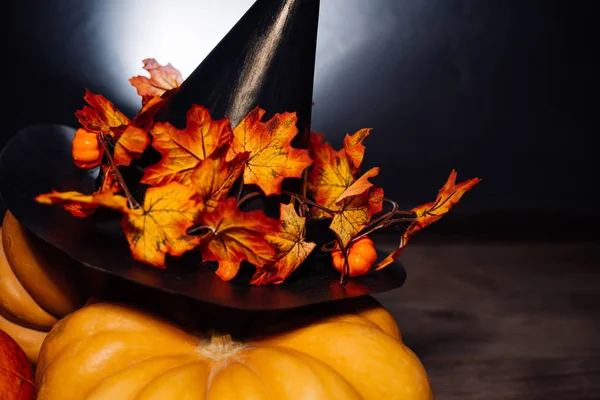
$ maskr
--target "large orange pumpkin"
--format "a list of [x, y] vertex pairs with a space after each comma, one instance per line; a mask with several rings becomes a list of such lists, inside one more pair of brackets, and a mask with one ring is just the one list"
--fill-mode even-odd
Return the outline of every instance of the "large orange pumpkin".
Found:
[[4, 331], [0, 330], [0, 399], [7, 400], [32, 400], [35, 398], [34, 377], [34, 373], [31, 365], [28, 361], [26, 355], [17, 343]]
[[[221, 314], [209, 311], [210, 306], [202, 306], [196, 312], [196, 318], [201, 321], [197, 331], [182, 327], [158, 315], [124, 303], [102, 302], [90, 304], [68, 316], [55, 325], [43, 343], [36, 373], [38, 400], [190, 399], [225, 400], [242, 399], [313, 400], [357, 399], [368, 400], [420, 400], [433, 399], [426, 373], [418, 358], [402, 342], [398, 328], [392, 316], [371, 297], [364, 298], [298, 311], [257, 313], [221, 310]], [[238, 327], [230, 330], [231, 334], [210, 332], [217, 316], [237, 323]], [[281, 326], [284, 321], [293, 322], [293, 326]]]
[[100, 274], [90, 271], [86, 271], [69, 258], [33, 236], [23, 228], [11, 213], [6, 212], [0, 232], [1, 237], [0, 246], [0, 328], [14, 338], [25, 351], [30, 361], [36, 362], [40, 346], [47, 333], [58, 320], [82, 306], [88, 293], [101, 283], [103, 278]]

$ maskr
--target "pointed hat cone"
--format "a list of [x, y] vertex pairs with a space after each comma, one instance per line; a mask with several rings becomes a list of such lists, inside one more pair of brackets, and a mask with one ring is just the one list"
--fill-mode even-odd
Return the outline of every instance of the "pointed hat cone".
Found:
[[186, 112], [194, 104], [201, 105], [209, 109], [214, 120], [229, 117], [233, 128], [257, 105], [266, 111], [265, 118], [270, 118], [273, 114], [283, 112], [296, 112], [298, 119], [298, 135], [293, 143], [294, 147], [307, 148], [310, 129], [318, 19], [319, 15], [319, 0], [257, 0], [255, 3], [181, 86], [178, 91], [161, 110], [158, 118], [181, 128], [185, 125]]

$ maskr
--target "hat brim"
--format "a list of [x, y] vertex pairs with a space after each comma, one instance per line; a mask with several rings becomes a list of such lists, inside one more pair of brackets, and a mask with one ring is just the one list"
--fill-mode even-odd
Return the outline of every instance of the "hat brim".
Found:
[[[389, 291], [401, 287], [407, 277], [403, 266], [397, 262], [382, 270], [351, 279], [344, 287], [339, 284], [339, 275], [331, 266], [329, 255], [318, 253], [310, 257], [283, 284], [254, 287], [248, 283], [253, 270], [252, 266], [244, 266], [234, 281], [224, 282], [214, 274], [216, 267], [211, 263], [203, 263], [196, 251], [182, 257], [169, 259], [165, 271], [134, 261], [119, 224], [120, 218], [118, 214], [100, 211], [87, 218], [75, 218], [61, 207], [39, 204], [33, 199], [40, 194], [55, 191], [78, 191], [89, 194], [94, 191], [98, 170], [81, 170], [74, 165], [71, 153], [71, 143], [76, 129], [60, 125], [44, 125], [25, 128], [15, 135], [0, 155], [0, 189], [6, 208], [32, 233], [68, 255], [86, 267], [93, 268], [140, 284], [213, 304], [235, 308], [260, 310], [284, 309]], [[385, 254], [378, 252], [381, 259]]]

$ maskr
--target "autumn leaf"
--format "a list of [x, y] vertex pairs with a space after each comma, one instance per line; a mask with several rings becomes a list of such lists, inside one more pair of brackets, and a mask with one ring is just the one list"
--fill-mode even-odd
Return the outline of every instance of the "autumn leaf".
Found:
[[201, 161], [207, 158], [217, 149], [232, 141], [232, 133], [228, 119], [212, 120], [207, 109], [201, 106], [193, 105], [187, 113], [187, 125], [182, 131], [167, 122], [155, 124], [151, 130], [152, 140], [151, 144], [162, 156], [161, 160], [156, 164], [147, 168], [141, 182], [148, 185], [157, 186], [163, 185], [173, 181], [182, 183], [187, 185], [191, 183], [191, 174]]
[[144, 203], [141, 209], [130, 209], [122, 222], [123, 231], [127, 237], [133, 255], [136, 260], [161, 268], [165, 268], [165, 255], [180, 256], [196, 247], [199, 243], [199, 237], [187, 235], [187, 231], [193, 224], [197, 216], [199, 209], [198, 203], [192, 199], [195, 193], [193, 189], [176, 182], [172, 182], [164, 186], [147, 189], [145, 196]]
[[411, 223], [404, 233], [399, 247], [378, 264], [377, 270], [384, 268], [396, 260], [412, 236], [417, 232], [442, 218], [461, 198], [464, 194], [482, 180], [478, 178], [475, 178], [456, 184], [456, 180], [457, 172], [453, 170], [445, 184], [440, 190], [435, 201], [413, 208], [411, 211], [415, 214], [416, 220]]
[[180, 256], [196, 247], [199, 242], [200, 238], [187, 235], [187, 229], [192, 226], [198, 212], [198, 204], [191, 199], [195, 193], [192, 189], [176, 182], [167, 185], [156, 188], [149, 188], [146, 192], [143, 205], [139, 208], [129, 208], [126, 197], [106, 192], [89, 195], [82, 194], [78, 192], [54, 192], [37, 196], [36, 201], [43, 204], [68, 204], [81, 207], [88, 206], [103, 206], [120, 212], [124, 214], [121, 224], [128, 241], [134, 259], [159, 268], [165, 268], [165, 255]]
[[377, 176], [380, 170], [380, 167], [374, 167], [361, 176], [361, 177], [343, 192], [335, 201], [336, 204], [340, 204], [344, 199], [351, 197], [360, 195], [372, 187], [374, 185], [367, 179]]
[[101, 95], [95, 94], [86, 89], [84, 100], [90, 105], [84, 106], [82, 110], [77, 111], [75, 115], [85, 130], [98, 133], [101, 132], [115, 137], [115, 128], [123, 127], [129, 124], [129, 119], [122, 113], [107, 99]]
[[114, 149], [114, 162], [116, 166], [129, 166], [132, 160], [135, 159], [140, 158], [143, 153], [146, 149], [150, 142], [150, 139], [146, 131], [133, 125], [128, 125], [118, 139]]
[[183, 78], [181, 73], [169, 63], [164, 66], [160, 65], [154, 58], [149, 58], [143, 60], [145, 70], [149, 72], [150, 78], [143, 76], [130, 77], [129, 81], [136, 89], [138, 94], [142, 97], [142, 104], [145, 105], [148, 101], [154, 97], [160, 97], [167, 91], [178, 88], [183, 82]]
[[363, 229], [367, 226], [370, 221], [372, 216], [382, 211], [384, 194], [382, 188], [371, 188], [360, 194], [348, 197], [341, 195], [345, 198], [339, 204], [340, 208], [334, 216], [330, 225], [330, 229], [334, 231], [341, 242], [342, 246], [346, 247], [351, 240]]
[[383, 190], [375, 187], [368, 179], [377, 176], [379, 172], [379, 168], [375, 167], [365, 173], [341, 194], [336, 201], [336, 213], [333, 218], [330, 227], [337, 235], [344, 247], [363, 229], [367, 226], [370, 221], [372, 216], [382, 211], [383, 207]]
[[133, 120], [131, 124], [146, 131], [150, 130], [150, 129], [155, 122], [156, 114], [160, 111], [162, 106], [167, 100], [176, 90], [171, 90], [173, 91], [166, 92], [163, 96], [150, 98], [143, 106]]
[[365, 151], [365, 146], [362, 144], [366, 137], [369, 136], [371, 129], [365, 128], [358, 131], [352, 135], [347, 134], [344, 140], [344, 149], [349, 159], [354, 171], [357, 171], [362, 163]]
[[265, 216], [262, 210], [243, 212], [239, 210], [235, 198], [231, 197], [220, 201], [214, 211], [200, 214], [198, 218], [197, 225], [206, 227], [209, 232], [202, 236], [202, 240], [200, 250], [204, 261], [218, 261], [218, 268], [216, 273], [223, 281], [229, 281], [237, 275], [241, 262], [245, 260], [260, 268], [275, 261], [275, 249], [265, 240], [265, 235], [280, 231], [280, 221]]
[[[322, 134], [312, 133], [310, 147], [314, 163], [308, 175], [307, 185], [310, 193], [316, 203], [334, 211], [340, 208], [336, 203], [337, 199], [355, 182], [354, 172], [353, 167], [344, 149], [335, 152], [328, 143], [324, 143]], [[312, 217], [317, 218], [329, 217], [328, 214], [317, 208], [313, 208]]]
[[256, 184], [268, 196], [281, 193], [281, 183], [286, 178], [301, 178], [304, 170], [313, 163], [307, 150], [291, 148], [291, 142], [298, 132], [296, 125], [297, 120], [296, 113], [288, 113], [276, 114], [269, 120], [265, 122], [260, 122], [266, 111], [257, 107], [249, 113], [233, 131], [234, 138], [230, 152], [229, 158], [233, 158], [237, 154], [244, 152], [250, 153], [244, 172], [244, 184]]
[[35, 199], [38, 203], [45, 204], [57, 204], [77, 206], [82, 208], [88, 206], [98, 207], [103, 206], [120, 212], [127, 213], [128, 211], [127, 199], [122, 196], [107, 192], [102, 192], [90, 194], [85, 194], [75, 191], [59, 192], [53, 191], [50, 193], [42, 194], [37, 196]]
[[226, 157], [229, 149], [228, 146], [223, 146], [201, 162], [192, 172], [191, 177], [191, 183], [196, 193], [195, 198], [201, 203], [201, 211], [209, 212], [214, 211], [220, 201], [228, 196], [234, 184], [243, 172], [244, 168], [250, 153], [239, 153], [231, 160], [227, 162]]
[[[115, 177], [114, 170], [108, 165], [102, 165], [102, 181], [100, 186], [97, 191], [92, 194], [96, 195], [100, 193], [106, 193], [115, 194], [122, 190]], [[64, 209], [76, 217], [87, 217], [94, 213], [98, 207], [98, 205], [93, 205], [82, 203], [69, 203], [64, 205]]]
[[265, 235], [266, 241], [276, 249], [276, 255], [277, 261], [273, 264], [264, 267], [257, 270], [250, 283], [256, 285], [279, 284], [285, 281], [298, 267], [308, 256], [312, 252], [316, 245], [315, 243], [305, 241], [305, 228], [306, 218], [298, 216], [293, 203], [285, 205], [281, 203], [280, 212], [281, 230]]

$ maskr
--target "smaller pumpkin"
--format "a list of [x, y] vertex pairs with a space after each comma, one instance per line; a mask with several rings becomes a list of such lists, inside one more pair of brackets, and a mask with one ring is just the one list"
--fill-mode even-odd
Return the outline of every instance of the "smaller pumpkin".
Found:
[[[372, 298], [366, 297], [342, 303], [286, 312], [245, 312], [238, 310], [216, 309], [202, 304], [193, 313], [199, 322], [198, 331], [182, 327], [156, 314], [131, 305], [113, 302], [99, 302], [90, 304], [61, 320], [50, 332], [43, 344], [36, 373], [39, 400], [188, 399], [229, 400], [245, 399], [312, 400], [431, 400], [432, 396], [426, 372], [419, 360], [402, 342], [398, 328], [392, 316]], [[219, 323], [218, 319], [231, 321], [232, 328], [228, 331]], [[217, 330], [223, 334], [200, 334]]]
[[[368, 273], [377, 259], [377, 253], [375, 249], [374, 243], [369, 237], [364, 237], [351, 244], [348, 255], [348, 261], [349, 277], [355, 277]], [[344, 256], [341, 250], [335, 248], [331, 253], [334, 268], [341, 273], [344, 267]]]
[[102, 158], [102, 150], [96, 133], [86, 131], [85, 129], [80, 128], [75, 133], [72, 143], [72, 156], [76, 166], [83, 169], [91, 169], [100, 165]]
[[34, 375], [32, 366], [29, 362], [25, 353], [15, 340], [8, 334], [0, 329], [0, 398], [3, 400], [32, 400], [35, 398]]

